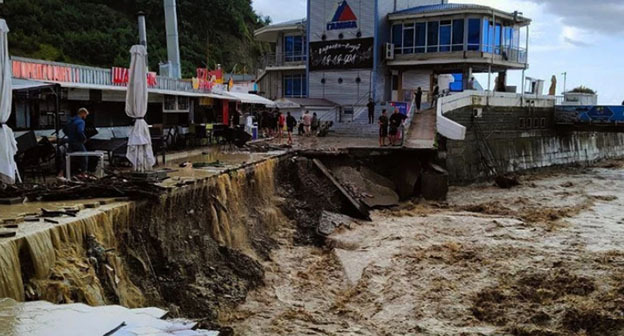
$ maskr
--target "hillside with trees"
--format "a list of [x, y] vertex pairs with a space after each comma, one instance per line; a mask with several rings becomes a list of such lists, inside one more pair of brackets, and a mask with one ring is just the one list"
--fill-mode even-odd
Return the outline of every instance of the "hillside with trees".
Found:
[[[163, 0], [6, 0], [0, 6], [0, 16], [6, 20], [10, 30], [9, 45], [11, 55], [104, 67], [129, 65], [129, 48], [138, 42], [136, 13], [143, 10], [147, 15], [148, 46], [150, 69], [156, 72], [159, 63], [167, 60]], [[195, 68], [208, 65], [211, 69], [220, 63], [229, 71], [233, 69], [252, 69], [264, 46], [253, 39], [253, 31], [267, 23], [268, 19], [260, 18], [253, 10], [250, 0], [178, 0], [178, 25], [183, 74], [188, 77], [195, 73]]]

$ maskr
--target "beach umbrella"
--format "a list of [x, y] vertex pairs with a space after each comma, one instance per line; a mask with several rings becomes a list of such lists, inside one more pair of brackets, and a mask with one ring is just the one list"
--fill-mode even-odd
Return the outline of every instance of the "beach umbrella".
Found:
[[4, 19], [0, 19], [0, 182], [7, 184], [14, 184], [16, 175], [18, 175], [17, 167], [14, 157], [17, 152], [17, 144], [12, 129], [6, 125], [11, 113], [12, 103], [12, 84], [11, 61], [9, 57], [7, 35], [9, 31], [8, 27]]
[[155, 159], [153, 154], [150, 134], [148, 125], [144, 118], [147, 112], [148, 100], [147, 67], [146, 60], [147, 52], [145, 46], [139, 45], [135, 45], [130, 49], [131, 56], [131, 60], [127, 90], [126, 103], [126, 114], [135, 120], [134, 125], [129, 135], [128, 144], [127, 157], [136, 171], [142, 172], [147, 170], [151, 170], [155, 163]]

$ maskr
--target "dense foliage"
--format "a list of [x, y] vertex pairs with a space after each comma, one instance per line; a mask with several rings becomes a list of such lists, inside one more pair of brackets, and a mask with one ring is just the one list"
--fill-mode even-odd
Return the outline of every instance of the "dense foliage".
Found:
[[[136, 13], [143, 10], [147, 15], [148, 45], [150, 69], [157, 70], [159, 62], [167, 61], [166, 37], [164, 17], [163, 0], [6, 0], [0, 6], [0, 16], [6, 19], [10, 29], [9, 46], [11, 55], [105, 67], [129, 65], [129, 48], [138, 42]], [[253, 40], [253, 31], [268, 21], [256, 15], [251, 6], [251, 0], [177, 0], [179, 36], [183, 73], [187, 76], [193, 74], [198, 66], [208, 66], [212, 68], [221, 63], [228, 71], [234, 68], [252, 70], [263, 45]]]
[[577, 87], [570, 91], [570, 92], [575, 93], [593, 94], [597, 94], [595, 93], [597, 92], [592, 89], [581, 85], [582, 86]]

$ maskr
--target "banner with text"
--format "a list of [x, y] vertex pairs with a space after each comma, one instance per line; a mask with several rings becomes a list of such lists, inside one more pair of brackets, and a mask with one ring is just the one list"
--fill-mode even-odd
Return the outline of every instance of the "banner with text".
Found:
[[373, 67], [374, 63], [374, 38], [366, 38], [362, 39], [314, 42], [310, 43], [310, 71], [327, 70], [354, 69], [368, 69]]

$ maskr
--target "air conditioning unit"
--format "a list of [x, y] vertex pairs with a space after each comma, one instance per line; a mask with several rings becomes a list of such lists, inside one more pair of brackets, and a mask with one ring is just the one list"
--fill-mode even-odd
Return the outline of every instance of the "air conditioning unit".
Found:
[[385, 46], [385, 59], [388, 60], [394, 60], [395, 58], [395, 45], [391, 43], [386, 43]]

